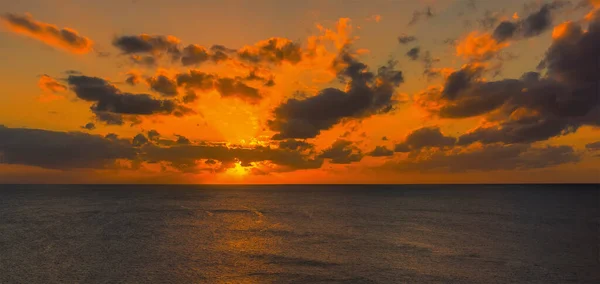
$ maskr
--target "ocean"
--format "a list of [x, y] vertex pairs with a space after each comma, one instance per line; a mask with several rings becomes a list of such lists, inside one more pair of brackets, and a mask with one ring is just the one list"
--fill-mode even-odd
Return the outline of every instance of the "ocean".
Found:
[[0, 185], [0, 283], [600, 283], [600, 191], [598, 185], [271, 185], [267, 186], [167, 185]]

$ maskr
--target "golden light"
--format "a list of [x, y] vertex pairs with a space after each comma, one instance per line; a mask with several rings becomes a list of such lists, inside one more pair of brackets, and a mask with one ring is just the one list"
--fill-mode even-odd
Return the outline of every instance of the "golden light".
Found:
[[240, 160], [233, 165], [235, 166], [226, 170], [227, 175], [237, 177], [242, 177], [248, 174], [248, 170], [244, 167], [242, 166]]

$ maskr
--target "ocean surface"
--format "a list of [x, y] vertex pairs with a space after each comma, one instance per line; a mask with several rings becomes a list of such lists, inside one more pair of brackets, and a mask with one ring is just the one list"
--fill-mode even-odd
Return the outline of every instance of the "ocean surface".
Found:
[[0, 185], [0, 283], [600, 283], [600, 191], [598, 185], [423, 185], [375, 186], [365, 185], [279, 186], [67, 185]]

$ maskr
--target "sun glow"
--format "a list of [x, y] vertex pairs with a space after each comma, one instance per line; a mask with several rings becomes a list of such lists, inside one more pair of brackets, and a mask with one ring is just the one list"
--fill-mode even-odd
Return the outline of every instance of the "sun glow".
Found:
[[236, 162], [234, 167], [230, 168], [226, 170], [227, 175], [236, 177], [240, 177], [240, 178], [248, 174], [248, 172], [249, 172], [247, 168], [242, 166], [241, 163], [242, 162]]

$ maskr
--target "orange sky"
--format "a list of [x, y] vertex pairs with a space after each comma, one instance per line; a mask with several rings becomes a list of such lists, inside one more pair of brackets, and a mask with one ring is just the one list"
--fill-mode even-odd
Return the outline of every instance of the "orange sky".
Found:
[[567, 4], [541, 0], [524, 6], [522, 1], [378, 1], [371, 2], [311, 1], [284, 6], [279, 1], [204, 3], [149, 1], [86, 3], [63, 0], [9, 4], [1, 14], [0, 52], [6, 60], [0, 70], [6, 84], [0, 111], [0, 182], [97, 183], [509, 183], [532, 182], [600, 182], [600, 106], [597, 88], [599, 72], [587, 58], [600, 57], [600, 30], [593, 29], [600, 18], [596, 2]]

